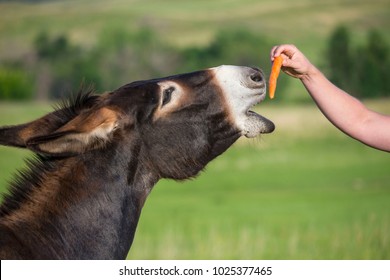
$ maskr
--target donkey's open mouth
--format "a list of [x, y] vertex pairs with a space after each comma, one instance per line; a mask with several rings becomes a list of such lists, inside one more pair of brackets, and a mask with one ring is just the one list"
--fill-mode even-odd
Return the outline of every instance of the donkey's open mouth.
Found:
[[229, 107], [232, 118], [235, 124], [241, 132], [242, 135], [251, 138], [264, 133], [271, 133], [275, 128], [273, 122], [250, 109], [261, 102], [266, 98], [266, 83], [264, 75], [260, 69], [248, 67], [224, 65], [212, 69], [215, 73], [216, 78], [221, 88]]
[[260, 134], [270, 133], [274, 131], [275, 127], [274, 123], [268, 119], [261, 115], [250, 109], [256, 105], [261, 103], [265, 98], [266, 94], [265, 85], [262, 91], [257, 95], [259, 99], [256, 103], [252, 104], [246, 112], [244, 120], [244, 126], [243, 124], [242, 134], [246, 137], [251, 138], [255, 137]]

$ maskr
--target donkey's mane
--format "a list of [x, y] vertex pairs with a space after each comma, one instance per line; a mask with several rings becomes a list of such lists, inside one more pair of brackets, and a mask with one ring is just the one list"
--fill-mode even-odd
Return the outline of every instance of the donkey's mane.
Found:
[[[59, 159], [54, 157], [44, 156], [35, 154], [31, 157], [25, 159], [25, 165], [22, 169], [18, 170], [12, 180], [8, 184], [9, 186], [7, 192], [3, 195], [0, 207], [0, 217], [5, 216], [18, 209], [29, 197], [32, 192], [40, 187], [44, 173], [55, 168], [55, 164]], [[60, 120], [60, 123], [65, 123], [78, 115], [80, 111], [90, 108], [95, 104], [99, 97], [91, 87], [86, 88], [82, 87], [76, 94], [71, 95], [67, 98], [62, 100], [57, 104], [53, 106], [54, 110], [53, 114]]]
[[58, 117], [66, 122], [72, 119], [78, 115], [82, 110], [90, 108], [95, 104], [99, 96], [95, 94], [94, 88], [90, 87], [86, 87], [82, 86], [79, 91], [75, 94], [71, 94], [68, 98], [63, 99], [57, 104], [52, 107], [56, 111], [52, 112]]

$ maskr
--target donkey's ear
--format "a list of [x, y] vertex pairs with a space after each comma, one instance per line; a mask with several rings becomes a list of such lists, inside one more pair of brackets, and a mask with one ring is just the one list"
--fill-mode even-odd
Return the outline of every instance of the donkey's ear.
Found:
[[38, 135], [42, 135], [47, 134], [56, 130], [67, 122], [63, 120], [63, 118], [59, 117], [58, 112], [52, 112], [34, 121], [20, 125], [10, 126], [0, 128], [0, 145], [3, 145], [17, 147], [26, 148], [26, 144], [27, 140], [32, 138]]
[[109, 108], [104, 107], [97, 110], [89, 111], [82, 113], [55, 131], [49, 134], [37, 136], [27, 140], [26, 145], [28, 148], [36, 152], [56, 156], [69, 156], [79, 154], [86, 151], [102, 147], [111, 140], [114, 131], [118, 128], [119, 124], [120, 116], [118, 112]]

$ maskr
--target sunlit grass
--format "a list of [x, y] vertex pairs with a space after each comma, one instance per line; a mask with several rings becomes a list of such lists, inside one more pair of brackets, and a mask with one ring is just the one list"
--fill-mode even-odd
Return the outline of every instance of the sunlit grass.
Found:
[[138, 0], [128, 1], [124, 0], [102, 1], [78, 0], [80, 1], [46, 1], [35, 5], [10, 2], [0, 3], [0, 58], [5, 55], [23, 53], [31, 44], [36, 35], [43, 30], [56, 34], [61, 33], [67, 33], [73, 41], [88, 46], [95, 43], [100, 33], [104, 31], [119, 29], [132, 31], [147, 27], [158, 33], [163, 40], [175, 46], [182, 47], [207, 44], [211, 41], [216, 32], [222, 28], [235, 28], [239, 26], [272, 39], [277, 43], [290, 42], [298, 45], [311, 57], [315, 59], [323, 54], [325, 40], [331, 30], [340, 23], [348, 25], [356, 29], [358, 34], [365, 34], [366, 29], [375, 28], [383, 31], [384, 35], [388, 38], [389, 14], [388, 1], [379, 0], [367, 1], [362, 0], [354, 1], [352, 6], [350, 0], [326, 0], [316, 1], [298, 0], [294, 1], [276, 0], [188, 1], [167, 0], [162, 2], [155, 0]]
[[167, 181], [161, 182], [154, 190], [145, 207], [130, 258], [231, 259], [352, 259], [389, 258], [390, 243], [386, 233], [389, 229], [390, 211], [388, 204], [390, 197], [388, 166], [390, 162], [387, 154], [357, 147], [352, 143], [339, 141], [337, 148], [331, 148], [336, 142], [318, 142], [318, 147], [304, 140], [304, 148], [289, 146], [256, 151], [250, 147], [236, 147], [211, 164], [206, 172], [196, 180], [178, 184]]
[[[388, 154], [366, 147], [342, 134], [329, 124], [313, 105], [257, 108], [267, 116], [274, 115], [278, 129], [274, 134], [262, 136], [262, 140], [252, 141], [242, 140], [208, 166], [207, 170], [196, 179], [186, 182], [161, 181], [154, 189], [145, 206], [132, 250], [128, 257], [133, 259], [389, 259], [390, 241], [387, 233], [390, 228], [390, 175], [389, 171], [390, 161]], [[383, 107], [380, 102], [369, 102], [371, 107]], [[386, 111], [381, 111], [389, 114], [389, 105]]]
[[[277, 127], [275, 132], [257, 139], [241, 139], [230, 149], [207, 166], [206, 170], [195, 179], [183, 182], [163, 180], [156, 185], [144, 207], [132, 249], [128, 257], [132, 259], [390, 259], [390, 242], [388, 233], [390, 229], [390, 158], [388, 154], [365, 146], [341, 133], [330, 124], [312, 103], [297, 105], [276, 104], [266, 100], [256, 110], [274, 121]], [[39, 117], [51, 109], [48, 104], [20, 103], [0, 103], [0, 125], [23, 123]], [[7, 181], [11, 179], [16, 169], [23, 167], [23, 158], [30, 155], [19, 148], [0, 147], [0, 190], [5, 191]], [[390, 99], [365, 102], [370, 108], [390, 115]]]

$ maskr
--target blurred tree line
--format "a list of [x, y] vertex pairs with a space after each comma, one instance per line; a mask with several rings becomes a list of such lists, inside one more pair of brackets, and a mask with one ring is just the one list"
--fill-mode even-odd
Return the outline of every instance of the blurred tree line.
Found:
[[351, 94], [360, 98], [370, 98], [386, 96], [390, 96], [390, 81], [388, 72], [390, 68], [389, 46], [381, 33], [375, 30], [368, 31], [365, 43], [357, 46], [352, 43], [350, 30], [344, 26], [338, 26], [332, 33], [329, 38], [325, 57], [327, 58], [328, 76], [332, 82]]
[[[73, 44], [64, 33], [54, 36], [42, 31], [35, 37], [32, 53], [18, 61], [1, 62], [0, 67], [0, 99], [27, 99], [31, 98], [42, 99], [58, 98], [78, 89], [81, 84], [92, 84], [98, 92], [113, 90], [125, 84], [136, 80], [149, 79], [198, 70], [224, 64], [246, 65], [270, 68], [269, 53], [272, 44], [262, 37], [240, 29], [220, 32], [208, 46], [177, 49], [164, 42], [150, 29], [142, 29], [135, 33], [129, 33], [123, 30], [107, 30], [100, 35], [95, 46], [86, 48]], [[286, 83], [282, 81], [278, 88], [282, 89]]]
[[[178, 49], [162, 41], [151, 29], [142, 29], [135, 33], [129, 33], [123, 30], [106, 30], [99, 36], [98, 41], [93, 47], [88, 48], [76, 45], [70, 41], [66, 34], [52, 35], [44, 31], [36, 35], [31, 53], [17, 61], [0, 62], [0, 99], [48, 99], [61, 97], [79, 88], [81, 84], [93, 84], [98, 92], [113, 90], [122, 85], [136, 80], [153, 78], [197, 70], [224, 64], [244, 65], [261, 67], [266, 71], [270, 71], [269, 51], [273, 45], [268, 38], [242, 29], [220, 31], [207, 46]], [[374, 97], [389, 94], [389, 83], [384, 71], [389, 67], [388, 47], [380, 33], [373, 31], [369, 33], [366, 45], [353, 48], [348, 29], [339, 26], [330, 36], [327, 54], [325, 58], [329, 71], [329, 76], [336, 84], [362, 97]], [[287, 88], [289, 79], [282, 75], [278, 82], [278, 91], [283, 91]], [[278, 100], [283, 99], [283, 94], [280, 94]]]

